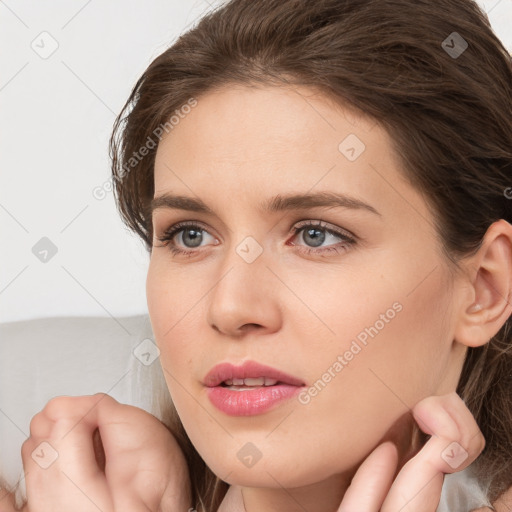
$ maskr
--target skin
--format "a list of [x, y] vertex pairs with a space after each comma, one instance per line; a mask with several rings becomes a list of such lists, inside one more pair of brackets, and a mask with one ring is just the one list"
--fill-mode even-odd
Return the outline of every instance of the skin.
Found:
[[[166, 192], [204, 200], [214, 214], [159, 207], [153, 212], [154, 241], [147, 279], [148, 307], [166, 381], [188, 435], [210, 468], [227, 483], [241, 485], [247, 511], [336, 510], [356, 468], [422, 398], [455, 391], [467, 345], [476, 346], [489, 341], [512, 311], [505, 298], [510, 294], [511, 226], [503, 220], [492, 225], [478, 254], [464, 262], [463, 272], [452, 273], [433, 226], [432, 214], [424, 197], [404, 179], [387, 133], [378, 125], [347, 108], [336, 106], [309, 88], [229, 87], [199, 97], [197, 106], [159, 143], [155, 164], [155, 197]], [[332, 365], [364, 328], [372, 325], [397, 301], [403, 308], [318, 395], [305, 405], [293, 399], [266, 413], [250, 417], [230, 417], [210, 404], [201, 380], [215, 364], [226, 361], [238, 364], [248, 359], [279, 368], [312, 386]], [[260, 211], [258, 204], [277, 194], [333, 191], [350, 195], [372, 206], [379, 214], [360, 209], [318, 208], [269, 213]], [[291, 229], [301, 220], [328, 223], [328, 228], [349, 230], [356, 238], [355, 244], [346, 244], [335, 235], [327, 235], [321, 248], [338, 246], [340, 252], [323, 252], [304, 238], [305, 230], [295, 235]], [[184, 244], [181, 232], [173, 240], [179, 249], [190, 251], [190, 256], [175, 255], [158, 238], [180, 221], [191, 221], [204, 230], [200, 248]], [[355, 161], [349, 161], [337, 148], [348, 134], [356, 134], [367, 148]], [[235, 251], [238, 245], [251, 235], [264, 251], [250, 264]], [[236, 453], [249, 441], [262, 453], [261, 461], [249, 468], [240, 463]], [[406, 420], [396, 442], [415, 447]], [[484, 307], [477, 312], [470, 308], [477, 301]]]

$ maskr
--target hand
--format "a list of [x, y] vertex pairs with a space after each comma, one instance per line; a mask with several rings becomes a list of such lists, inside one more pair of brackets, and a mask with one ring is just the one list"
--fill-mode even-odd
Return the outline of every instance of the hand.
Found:
[[30, 436], [22, 445], [22, 456], [26, 481], [28, 503], [22, 512], [50, 512], [56, 510], [72, 510], [76, 512], [97, 512], [99, 508], [104, 512], [156, 512], [164, 508], [170, 510], [189, 510], [191, 501], [190, 483], [187, 464], [182, 452], [173, 435], [157, 418], [137, 407], [121, 404], [107, 394], [99, 393], [94, 395], [73, 397], [61, 396], [50, 400], [42, 411], [34, 416], [30, 425]]
[[349, 512], [355, 510], [361, 512], [435, 512], [438, 506], [445, 474], [461, 471], [471, 464], [482, 451], [485, 445], [485, 441], [472, 415], [460, 397], [455, 392], [447, 395], [428, 397], [418, 403], [412, 410], [414, 418], [423, 432], [431, 436], [419, 453], [405, 463], [395, 478], [399, 458], [397, 448], [393, 442], [387, 441], [379, 445], [365, 460], [358, 469], [345, 495], [337, 512]]

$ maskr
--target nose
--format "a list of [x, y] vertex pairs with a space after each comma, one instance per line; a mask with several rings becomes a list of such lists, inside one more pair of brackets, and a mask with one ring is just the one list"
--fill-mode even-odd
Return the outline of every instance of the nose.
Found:
[[213, 329], [229, 337], [239, 338], [249, 332], [257, 331], [261, 334], [269, 334], [278, 330], [281, 324], [281, 306], [279, 281], [267, 265], [269, 259], [264, 251], [258, 258], [251, 262], [246, 261], [235, 248], [231, 248], [223, 260], [208, 300], [207, 321]]

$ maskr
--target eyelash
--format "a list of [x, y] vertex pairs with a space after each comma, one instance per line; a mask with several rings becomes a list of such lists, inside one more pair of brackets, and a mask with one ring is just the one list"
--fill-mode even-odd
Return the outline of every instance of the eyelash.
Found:
[[[304, 221], [303, 223], [292, 228], [294, 238], [302, 231], [306, 228], [318, 228], [343, 240], [343, 246], [336, 245], [317, 249], [294, 245], [296, 247], [300, 247], [299, 251], [308, 254], [324, 255], [328, 252], [333, 252], [338, 253], [350, 246], [356, 243], [355, 237], [348, 234], [348, 232], [328, 229], [326, 224], [321, 221], [316, 223], [309, 221]], [[176, 247], [172, 240], [175, 236], [186, 228], [198, 228], [197, 231], [209, 232], [196, 222], [189, 221], [187, 222], [181, 222], [176, 224], [164, 232], [163, 236], [157, 238], [162, 244], [161, 248], [167, 246], [173, 255], [181, 255], [190, 257], [201, 250], [183, 250]]]

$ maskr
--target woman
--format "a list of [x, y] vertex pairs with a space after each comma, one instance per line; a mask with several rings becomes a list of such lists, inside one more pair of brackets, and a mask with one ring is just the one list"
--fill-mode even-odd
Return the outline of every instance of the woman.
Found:
[[[206, 17], [152, 62], [138, 82], [117, 121], [111, 143], [116, 200], [123, 219], [142, 238], [150, 254], [147, 288], [148, 306], [164, 376], [171, 398], [161, 417], [173, 435], [170, 439], [154, 424], [177, 467], [189, 469], [192, 508], [205, 511], [340, 510], [436, 510], [444, 474], [464, 470], [483, 448], [480, 430], [487, 445], [470, 469], [495, 508], [511, 506], [505, 491], [512, 485], [512, 371], [510, 327], [512, 272], [511, 187], [512, 183], [512, 61], [474, 1], [338, 0], [233, 0]], [[115, 450], [99, 417], [83, 430], [87, 436], [99, 425], [105, 450], [107, 474]], [[75, 406], [59, 401], [46, 416], [65, 418]], [[27, 466], [35, 440], [23, 449]], [[34, 437], [45, 438], [43, 417]], [[157, 487], [161, 502], [168, 476]], [[104, 506], [118, 508], [117, 501], [106, 498]]]

